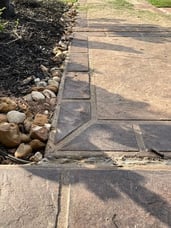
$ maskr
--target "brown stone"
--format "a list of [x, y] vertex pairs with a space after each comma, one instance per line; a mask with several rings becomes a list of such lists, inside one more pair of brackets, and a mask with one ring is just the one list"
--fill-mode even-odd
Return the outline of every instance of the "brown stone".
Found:
[[62, 75], [62, 73], [58, 70], [53, 70], [51, 71], [52, 77], [58, 76], [59, 77], [63, 76]]
[[44, 126], [47, 122], [48, 124], [48, 116], [44, 114], [38, 114], [40, 113], [36, 114], [36, 115], [33, 121], [33, 124], [40, 126]]
[[32, 122], [31, 120], [27, 119], [24, 121], [24, 127], [27, 133], [28, 132], [29, 132], [31, 128]]
[[26, 143], [30, 142], [31, 138], [30, 140], [30, 136], [22, 133], [20, 134], [21, 142]]
[[7, 116], [4, 114], [0, 114], [0, 123], [7, 122]]
[[11, 99], [7, 97], [3, 97], [1, 98], [0, 99], [0, 112], [1, 112], [5, 113], [9, 111], [14, 110], [17, 108], [17, 104]]
[[20, 144], [15, 153], [15, 157], [19, 158], [23, 158], [30, 154], [31, 154], [32, 151], [32, 147], [30, 145], [22, 143], [23, 144]]
[[55, 106], [57, 101], [57, 98], [51, 98], [49, 102], [51, 106]]
[[32, 125], [31, 129], [30, 136], [32, 139], [40, 139], [38, 140], [45, 142], [43, 141], [47, 141], [48, 137], [48, 131], [46, 127], [36, 126], [37, 125]]
[[32, 91], [36, 91], [40, 92], [44, 90], [45, 88], [46, 87], [38, 86], [39, 87], [34, 86], [33, 88], [32, 86]]
[[38, 139], [33, 139], [29, 144], [32, 148], [33, 150], [37, 150], [42, 149], [47, 145]]
[[52, 85], [48, 85], [47, 87], [46, 85], [46, 89], [48, 89], [55, 93], [56, 93], [58, 92], [58, 88], [57, 87]]
[[20, 131], [19, 130], [18, 125], [17, 125], [13, 123], [9, 123], [5, 122], [0, 124], [0, 143], [7, 147], [12, 148], [10, 147], [15, 147], [19, 145], [21, 141]]

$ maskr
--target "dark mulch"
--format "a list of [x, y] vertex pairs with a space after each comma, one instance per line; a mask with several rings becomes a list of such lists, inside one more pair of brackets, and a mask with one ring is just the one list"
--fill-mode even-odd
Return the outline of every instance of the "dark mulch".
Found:
[[53, 58], [52, 48], [60, 39], [64, 32], [66, 24], [65, 20], [61, 20], [62, 16], [68, 9], [68, 5], [66, 5], [60, 1], [56, 0], [45, 0], [41, 2], [34, 0], [16, 0], [14, 1], [16, 12], [16, 16], [13, 18], [8, 20], [8, 23], [4, 31], [0, 33], [0, 96], [15, 96], [17, 97], [28, 93], [34, 81], [30, 81], [27, 85], [23, 83], [23, 80], [31, 76], [42, 78], [45, 77], [40, 68], [41, 64], [49, 68], [57, 65]]

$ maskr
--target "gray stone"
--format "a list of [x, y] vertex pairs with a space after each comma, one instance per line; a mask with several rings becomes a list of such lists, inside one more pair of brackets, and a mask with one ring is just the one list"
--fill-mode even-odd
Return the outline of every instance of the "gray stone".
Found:
[[41, 100], [45, 100], [45, 96], [40, 92], [36, 91], [32, 91], [31, 95], [32, 95], [33, 100], [37, 101]]
[[111, 124], [113, 123], [107, 124], [94, 124], [89, 127], [78, 136], [69, 143], [62, 148], [62, 150], [80, 151], [90, 151], [94, 152], [95, 151], [138, 151], [138, 148], [133, 129], [131, 125], [122, 123], [123, 124]]
[[43, 93], [45, 97], [50, 99], [51, 98], [56, 98], [56, 97], [55, 93], [48, 89], [47, 89], [43, 90], [42, 94]]
[[48, 84], [54, 86], [58, 88], [59, 86], [59, 82], [55, 81], [57, 80], [50, 79], [49, 81], [48, 79]]
[[23, 123], [26, 117], [25, 113], [22, 113], [18, 111], [13, 110], [13, 111], [8, 112], [7, 115], [8, 122], [13, 123], [18, 123], [16, 124], [20, 123]]

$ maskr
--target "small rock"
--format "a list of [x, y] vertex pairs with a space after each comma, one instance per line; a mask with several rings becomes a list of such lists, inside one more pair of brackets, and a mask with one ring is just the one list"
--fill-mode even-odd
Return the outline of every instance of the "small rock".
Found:
[[25, 101], [33, 101], [32, 96], [31, 94], [28, 94], [23, 97]]
[[40, 87], [46, 87], [47, 85], [48, 84], [44, 81], [41, 81], [37, 83], [37, 86]]
[[26, 143], [30, 142], [31, 138], [30, 140], [30, 136], [23, 133], [20, 134], [21, 142]]
[[48, 137], [49, 130], [48, 132], [47, 128], [39, 126], [32, 125], [31, 129], [30, 136], [32, 139], [40, 139], [38, 140], [45, 142], [43, 141], [47, 141]]
[[7, 116], [4, 114], [0, 114], [0, 123], [7, 122]]
[[50, 71], [53, 78], [54, 77], [56, 76], [61, 78], [62, 76], [62, 74], [60, 70], [59, 69], [54, 67], [53, 69], [52, 67]]
[[13, 123], [18, 123], [16, 124], [20, 123], [23, 123], [26, 117], [26, 115], [25, 114], [18, 111], [13, 110], [13, 111], [8, 112], [7, 115], [8, 122]]
[[44, 87], [40, 86], [42, 87], [38, 86], [33, 86], [32, 89], [32, 91], [36, 91], [41, 92], [46, 88]]
[[39, 81], [40, 83], [40, 78], [35, 78], [34, 81], [36, 85]]
[[28, 155], [32, 153], [32, 147], [31, 146], [27, 144], [21, 143], [17, 149], [15, 153], [15, 157], [18, 158], [24, 158]]
[[50, 99], [51, 98], [56, 98], [56, 97], [55, 93], [50, 90], [46, 89], [41, 93], [43, 93], [45, 97]]
[[40, 126], [44, 126], [47, 122], [48, 124], [48, 119], [47, 115], [43, 114], [38, 114], [40, 113], [36, 114], [36, 115], [33, 121], [33, 124]]
[[18, 107], [17, 106], [16, 102], [11, 99], [7, 97], [3, 97], [1, 98], [0, 99], [0, 112], [6, 113], [12, 110], [14, 110]]
[[51, 128], [51, 124], [48, 124], [48, 123], [44, 125], [45, 129], [46, 127], [49, 132]]
[[44, 112], [45, 115], [48, 115], [49, 113], [48, 109], [47, 111], [46, 109]]
[[49, 81], [48, 79], [48, 84], [56, 87], [59, 88], [59, 82], [56, 81], [52, 79], [50, 79]]
[[21, 82], [21, 85], [27, 85], [33, 81], [33, 76], [30, 76], [28, 77]]
[[41, 161], [43, 157], [42, 153], [38, 152], [36, 152], [34, 156], [30, 157], [30, 159], [29, 160], [33, 162], [40, 162]]
[[57, 102], [57, 99], [55, 98], [51, 98], [49, 102], [51, 106], [55, 106]]
[[41, 149], [45, 148], [46, 144], [41, 141], [38, 139], [33, 139], [29, 144], [32, 148], [34, 150], [41, 150]]
[[58, 92], [58, 88], [57, 87], [52, 85], [49, 85], [45, 88], [51, 90], [52, 92], [57, 93]]
[[4, 122], [6, 123], [1, 123], [0, 126], [0, 143], [5, 146], [9, 148], [18, 146], [19, 145], [21, 141], [19, 128], [17, 124], [11, 123]]
[[45, 98], [45, 96], [41, 93], [37, 91], [32, 91], [32, 93], [31, 94], [34, 101], [44, 100]]
[[57, 76], [55, 76], [55, 78], [54, 76], [52, 80], [54, 80], [58, 82], [62, 81], [61, 80], [61, 78]]
[[24, 123], [24, 127], [27, 133], [28, 131], [28, 134], [31, 128], [32, 122], [32, 121], [28, 119], [25, 119]]
[[48, 73], [49, 69], [45, 66], [43, 65], [44, 64], [40, 65], [40, 68], [42, 72], [47, 73]]

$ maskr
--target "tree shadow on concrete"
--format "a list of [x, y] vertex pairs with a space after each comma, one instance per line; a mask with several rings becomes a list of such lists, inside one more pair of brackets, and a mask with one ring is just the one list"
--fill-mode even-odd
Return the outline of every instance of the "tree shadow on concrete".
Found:
[[90, 30], [93, 29], [97, 32], [105, 30], [104, 31], [109, 33], [108, 37], [130, 37], [133, 39], [146, 42], [155, 43], [160, 43], [171, 42], [171, 27], [163, 27], [158, 25], [148, 24], [131, 24], [126, 22], [126, 21], [118, 19], [106, 19], [100, 18], [102, 19], [97, 18], [99, 19], [89, 19], [89, 26]]

